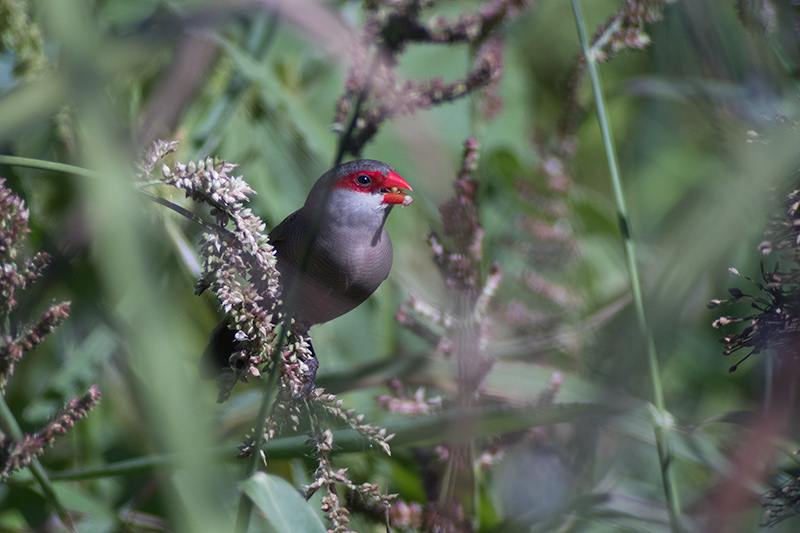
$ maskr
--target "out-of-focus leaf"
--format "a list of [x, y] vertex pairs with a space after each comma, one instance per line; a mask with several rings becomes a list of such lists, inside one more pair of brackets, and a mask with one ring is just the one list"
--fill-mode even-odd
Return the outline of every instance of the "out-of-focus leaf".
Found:
[[100, 9], [100, 14], [108, 23], [117, 25], [140, 24], [154, 13], [160, 5], [156, 0], [143, 0], [135, 2], [123, 1], [116, 0], [103, 3]]
[[[528, 403], [537, 398], [547, 388], [550, 381], [557, 374], [561, 375], [562, 382], [556, 396], [556, 403], [608, 403], [613, 401], [613, 405], [624, 405], [626, 400], [618, 391], [611, 392], [598, 385], [550, 366], [529, 363], [509, 361], [496, 361], [483, 384], [482, 389], [485, 395], [515, 404]], [[454, 375], [451, 362], [440, 359], [432, 359], [428, 361], [420, 374], [432, 384], [445, 388], [452, 382]]]
[[[86, 491], [80, 490], [77, 485], [67, 484], [59, 484], [57, 487], [59, 499], [71, 510], [81, 517], [77, 524], [80, 532], [95, 533], [112, 530], [121, 518], [114, 515], [113, 511], [108, 507], [108, 495], [94, 495]], [[126, 517], [124, 519], [133, 521], [134, 517]]]
[[346, 391], [366, 387], [381, 385], [390, 379], [410, 375], [421, 368], [427, 361], [427, 356], [419, 355], [378, 360], [369, 363], [358, 365], [352, 365], [343, 371], [321, 375], [316, 379], [316, 384], [327, 391], [336, 394]]
[[262, 472], [258, 472], [251, 477], [239, 484], [241, 489], [252, 500], [269, 524], [271, 531], [277, 533], [295, 533], [300, 531], [311, 533], [325, 533], [326, 529], [311, 507], [302, 497], [295, 488], [282, 478]]
[[59, 76], [53, 75], [46, 78], [30, 82], [6, 93], [0, 101], [0, 116], [4, 117], [0, 125], [0, 139], [4, 140], [12, 136], [21, 128], [44, 121], [61, 106], [64, 105], [64, 93], [66, 92], [64, 80]]
[[[391, 446], [417, 446], [448, 441], [486, 437], [528, 429], [532, 427], [550, 425], [573, 421], [590, 416], [609, 416], [621, 413], [619, 409], [599, 404], [578, 403], [541, 407], [512, 408], [507, 406], [494, 406], [472, 409], [467, 411], [451, 410], [427, 417], [393, 417], [382, 424], [388, 433], [396, 436], [389, 442]], [[304, 435], [271, 439], [266, 446], [267, 457], [274, 459], [283, 459], [301, 456], [312, 451]], [[363, 452], [368, 443], [362, 435], [351, 429], [333, 430], [333, 439], [336, 444], [335, 452], [344, 453]]]
[[574, 512], [585, 519], [600, 521], [614, 527], [616, 531], [634, 531], [642, 533], [668, 533], [670, 529], [666, 509], [663, 503], [645, 499], [640, 496], [621, 492], [605, 493], [601, 499], [596, 494], [583, 498], [576, 499]]
[[[676, 457], [700, 465], [707, 466], [721, 473], [731, 472], [731, 463], [722, 453], [715, 442], [711, 438], [703, 428], [695, 428], [690, 431], [676, 428], [671, 432], [671, 452]], [[623, 417], [618, 417], [610, 421], [610, 426], [621, 433], [655, 446], [655, 439], [649, 411], [643, 403], [640, 408], [631, 411]]]
[[[522, 430], [537, 426], [549, 425], [572, 421], [589, 416], [607, 416], [619, 413], [619, 410], [604, 405], [588, 404], [563, 404], [554, 406], [540, 407], [511, 408], [507, 406], [494, 406], [461, 411], [453, 409], [433, 416], [412, 418], [404, 417], [394, 417], [383, 425], [389, 434], [395, 434], [389, 445], [415, 446], [446, 441], [484, 437]], [[294, 457], [307, 452], [311, 449], [305, 444], [306, 436], [271, 439], [266, 447], [268, 457], [279, 458]], [[337, 452], [362, 452], [366, 444], [365, 438], [353, 430], [348, 429], [333, 431]]]
[[272, 73], [265, 70], [264, 66], [245, 54], [237, 47], [231, 43], [223, 40], [221, 44], [226, 51], [237, 64], [240, 74], [247, 79], [259, 85], [263, 91], [264, 99], [267, 104], [281, 106], [287, 114], [292, 124], [302, 136], [313, 154], [328, 158], [334, 151], [333, 137], [325, 128], [322, 121], [311, 115], [308, 110], [296, 96], [288, 92]]
[[[391, 443], [398, 444], [415, 445], [446, 440], [468, 439], [484, 437], [522, 430], [537, 426], [543, 426], [572, 421], [589, 416], [605, 416], [617, 414], [618, 410], [600, 404], [576, 403], [543, 407], [511, 408], [504, 406], [491, 407], [467, 411], [452, 410], [433, 417], [408, 419], [396, 424], [392, 424], [389, 428], [396, 436]], [[466, 433], [463, 428], [469, 428]]]

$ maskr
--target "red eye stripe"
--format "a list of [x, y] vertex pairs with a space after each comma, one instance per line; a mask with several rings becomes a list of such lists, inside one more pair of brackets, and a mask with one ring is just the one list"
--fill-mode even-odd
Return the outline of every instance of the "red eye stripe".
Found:
[[337, 179], [333, 188], [348, 189], [364, 193], [379, 193], [384, 194], [384, 203], [403, 203], [404, 206], [411, 202], [409, 196], [407, 201], [406, 191], [412, 191], [411, 186], [400, 176], [394, 170], [389, 169], [388, 175], [381, 174], [381, 171], [371, 171], [365, 170], [354, 172]]
[[[346, 175], [338, 180], [333, 188], [347, 188], [362, 192], [373, 192], [382, 188], [385, 178], [380, 171], [359, 171]], [[371, 183], [365, 186], [358, 183], [357, 178], [362, 175], [366, 175], [371, 179]]]

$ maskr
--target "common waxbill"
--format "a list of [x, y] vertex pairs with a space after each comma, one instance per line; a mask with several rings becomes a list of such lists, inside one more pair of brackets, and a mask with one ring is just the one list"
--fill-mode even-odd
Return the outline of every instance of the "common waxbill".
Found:
[[[384, 224], [394, 205], [408, 206], [413, 200], [405, 191], [412, 190], [408, 183], [386, 164], [377, 160], [363, 159], [342, 164], [323, 174], [314, 185], [302, 207], [287, 217], [269, 233], [270, 242], [275, 248], [280, 279], [284, 314], [295, 319], [294, 332], [305, 334], [311, 326], [329, 321], [350, 311], [366, 300], [389, 275], [394, 251]], [[212, 333], [206, 355], [226, 368], [235, 348], [234, 332], [229, 329], [227, 320], [223, 320]]]

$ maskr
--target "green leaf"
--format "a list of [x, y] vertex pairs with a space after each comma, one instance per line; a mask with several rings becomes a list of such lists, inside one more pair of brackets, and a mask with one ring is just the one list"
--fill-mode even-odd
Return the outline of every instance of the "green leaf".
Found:
[[259, 87], [263, 103], [276, 109], [282, 109], [290, 120], [285, 126], [291, 125], [297, 129], [294, 133], [302, 137], [311, 152], [322, 157], [327, 157], [334, 152], [333, 136], [329, 133], [324, 122], [316, 117], [303, 100], [301, 96], [293, 92], [282, 84], [273, 73], [266, 69], [264, 65], [246, 54], [233, 43], [224, 39], [220, 39], [220, 44], [236, 64], [239, 73], [248, 81], [255, 84]]
[[316, 532], [325, 533], [326, 529], [310, 505], [302, 497], [294, 487], [282, 478], [262, 472], [258, 472], [251, 477], [240, 483], [240, 487], [260, 511], [270, 526], [270, 531], [278, 533], [291, 533], [299, 531], [312, 533]]

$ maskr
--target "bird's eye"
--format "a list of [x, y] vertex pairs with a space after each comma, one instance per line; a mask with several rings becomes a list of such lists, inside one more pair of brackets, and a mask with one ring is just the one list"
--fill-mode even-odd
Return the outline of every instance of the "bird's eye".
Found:
[[361, 174], [356, 177], [356, 183], [361, 186], [364, 187], [371, 185], [372, 181], [372, 180], [369, 176], [364, 174]]

